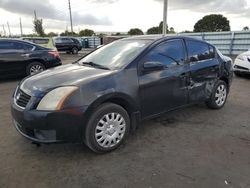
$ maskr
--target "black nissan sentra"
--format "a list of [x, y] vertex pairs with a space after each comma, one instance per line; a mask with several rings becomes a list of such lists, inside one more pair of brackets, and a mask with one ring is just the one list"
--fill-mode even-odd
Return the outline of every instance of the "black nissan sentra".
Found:
[[135, 130], [140, 121], [157, 116], [165, 112], [190, 105], [205, 102], [209, 108], [216, 109], [222, 108], [226, 102], [232, 79], [232, 62], [230, 58], [224, 56], [211, 44], [195, 39], [184, 37], [143, 36], [119, 40], [100, 48], [76, 62], [63, 66], [57, 67], [27, 78], [20, 82], [14, 93], [12, 103], [12, 113], [15, 127], [20, 134], [36, 143], [73, 142], [82, 142], [95, 152], [107, 152], [115, 149], [123, 143], [130, 131]]

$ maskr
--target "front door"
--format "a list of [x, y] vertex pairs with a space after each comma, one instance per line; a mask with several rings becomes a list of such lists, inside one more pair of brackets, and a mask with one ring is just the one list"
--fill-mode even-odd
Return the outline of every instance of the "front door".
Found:
[[25, 54], [24, 46], [20, 43], [13, 41], [9, 41], [5, 40], [7, 41], [1, 41], [0, 44], [0, 75], [2, 76], [6, 76], [23, 74], [24, 71], [23, 70], [25, 66], [25, 64], [24, 64], [26, 59]]
[[[182, 39], [174, 39], [161, 43], [148, 52], [148, 54], [144, 56], [139, 64], [142, 70], [139, 74], [140, 98], [142, 118], [144, 118], [164, 112], [187, 104], [188, 90], [187, 86], [189, 78], [190, 71], [189, 66], [186, 62], [187, 57], [185, 47]], [[143, 65], [147, 62], [158, 62], [164, 64], [164, 69], [147, 72], [143, 71]]]

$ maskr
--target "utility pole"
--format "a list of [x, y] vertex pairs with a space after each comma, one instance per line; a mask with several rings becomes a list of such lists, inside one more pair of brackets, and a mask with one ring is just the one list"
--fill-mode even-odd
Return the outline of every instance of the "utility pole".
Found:
[[20, 18], [20, 25], [21, 37], [23, 36], [22, 23], [21, 16]]
[[163, 29], [162, 33], [163, 31], [163, 36], [165, 36], [167, 32], [167, 18], [168, 4], [168, 0], [164, 0], [164, 4], [163, 15]]
[[5, 28], [3, 23], [2, 27], [3, 27], [4, 36], [6, 36], [6, 33]]
[[34, 10], [34, 18], [36, 22], [37, 19], [36, 10]]
[[9, 33], [9, 37], [11, 37], [11, 33], [8, 21], [7, 24]]
[[68, 0], [69, 6], [70, 19], [71, 25], [71, 33], [73, 36], [73, 27], [72, 18], [71, 7], [70, 0]]

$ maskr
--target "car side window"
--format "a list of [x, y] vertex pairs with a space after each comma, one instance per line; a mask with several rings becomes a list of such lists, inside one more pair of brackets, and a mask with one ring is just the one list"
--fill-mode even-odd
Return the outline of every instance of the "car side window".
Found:
[[24, 45], [22, 43], [18, 42], [13, 42], [13, 50], [19, 50], [17, 51], [24, 50]]
[[202, 42], [190, 40], [188, 40], [186, 41], [188, 52], [189, 61], [192, 62], [196, 62], [205, 60], [210, 59], [212, 54], [210, 53], [212, 49], [209, 48], [208, 44]]
[[54, 41], [56, 43], [61, 43], [62, 42], [61, 38], [55, 38]]
[[184, 63], [185, 55], [184, 47], [183, 42], [181, 39], [174, 39], [160, 44], [160, 45], [157, 46], [146, 55], [144, 59], [144, 62], [149, 62], [151, 61], [163, 63], [166, 67], [169, 67], [177, 65], [182, 64]]
[[62, 40], [61, 38], [62, 42], [68, 43], [72, 43], [72, 40], [68, 38], [62, 38]]
[[213, 47], [209, 45], [209, 48], [210, 58], [215, 58], [215, 51], [214, 47]]
[[27, 44], [23, 44], [24, 50], [27, 51], [31, 51], [34, 47], [34, 46]]
[[0, 44], [0, 50], [9, 50], [13, 49], [13, 43], [11, 42], [5, 41], [1, 41]]

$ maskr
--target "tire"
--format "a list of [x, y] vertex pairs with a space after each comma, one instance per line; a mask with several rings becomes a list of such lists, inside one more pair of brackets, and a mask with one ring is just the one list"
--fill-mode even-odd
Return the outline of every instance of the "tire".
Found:
[[229, 90], [227, 85], [224, 81], [220, 80], [215, 84], [215, 85], [212, 93], [208, 101], [206, 101], [208, 108], [215, 109], [221, 109], [225, 104], [227, 99], [228, 93]]
[[91, 116], [87, 124], [85, 131], [85, 142], [88, 147], [93, 151], [97, 153], [103, 153], [112, 151], [119, 147], [126, 139], [128, 135], [130, 128], [130, 119], [128, 114], [126, 110], [120, 106], [112, 103], [105, 103], [98, 107]]
[[76, 47], [74, 47], [71, 49], [72, 53], [73, 54], [78, 54], [78, 48]]
[[26, 74], [27, 76], [36, 74], [45, 70], [45, 67], [42, 63], [38, 62], [33, 62], [29, 64], [26, 69]]

